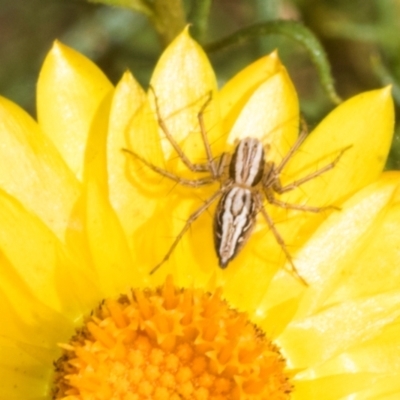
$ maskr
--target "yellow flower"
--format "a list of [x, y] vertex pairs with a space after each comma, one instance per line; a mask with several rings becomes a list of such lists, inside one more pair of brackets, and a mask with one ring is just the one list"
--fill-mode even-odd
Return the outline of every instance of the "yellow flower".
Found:
[[[161, 261], [190, 214], [219, 189], [217, 184], [196, 188], [182, 187], [157, 174], [121, 149], [133, 150], [149, 162], [185, 178], [199, 177], [185, 168], [161, 130], [163, 123], [193, 162], [204, 162], [205, 156], [197, 115], [211, 94], [211, 102], [203, 112], [205, 129], [214, 157], [233, 150], [235, 140], [249, 136], [259, 138], [268, 149], [268, 160], [278, 163], [296, 141], [299, 128], [299, 112], [296, 92], [275, 52], [250, 65], [218, 91], [215, 76], [203, 51], [184, 31], [162, 55], [151, 80], [153, 90], [146, 94], [128, 72], [114, 88], [90, 60], [57, 42], [46, 58], [37, 86], [38, 123], [8, 100], [0, 98], [0, 246], [1, 250], [0, 313], [0, 400], [47, 399], [54, 393], [66, 399], [205, 399], [214, 389], [214, 398], [259, 398], [296, 399], [396, 399], [400, 391], [400, 269], [399, 264], [400, 174], [382, 171], [391, 141], [394, 117], [389, 88], [376, 90], [351, 98], [332, 112], [309, 136], [281, 174], [283, 183], [290, 183], [332, 162], [342, 150], [347, 149], [334, 168], [281, 197], [282, 201], [319, 207], [338, 206], [315, 214], [266, 206], [287, 246], [305, 286], [291, 271], [290, 263], [265, 223], [258, 217], [256, 230], [238, 257], [224, 270], [219, 269], [213, 246], [211, 209], [194, 222], [170, 256], [152, 276], [148, 272]], [[144, 362], [142, 352], [156, 342], [160, 345]], [[177, 359], [191, 359], [191, 369], [186, 366], [174, 370]], [[162, 364], [176, 373], [160, 373], [155, 366]], [[79, 396], [76, 387], [96, 395]], [[155, 114], [155, 96], [159, 105], [160, 122]], [[136, 394], [128, 385], [134, 381], [139, 385]], [[135, 342], [139, 349], [127, 350], [128, 343]], [[105, 379], [93, 376], [94, 365]]]

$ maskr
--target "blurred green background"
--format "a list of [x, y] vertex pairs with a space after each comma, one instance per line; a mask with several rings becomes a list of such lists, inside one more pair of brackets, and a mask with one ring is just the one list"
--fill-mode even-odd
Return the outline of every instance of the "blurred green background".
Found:
[[[54, 39], [58, 39], [86, 55], [100, 66], [113, 83], [117, 82], [124, 71], [130, 69], [143, 86], [147, 87], [153, 69], [163, 47], [158, 35], [145, 15], [124, 8], [110, 7], [81, 0], [0, 0], [0, 94], [16, 102], [35, 116], [35, 86], [42, 62]], [[269, 20], [283, 19], [302, 21], [316, 36], [326, 51], [339, 95], [344, 99], [361, 92], [392, 83], [398, 116], [400, 105], [400, 90], [396, 82], [400, 82], [400, 0], [214, 0], [211, 4], [208, 20], [208, 26], [202, 42], [208, 43], [232, 33], [243, 27]], [[299, 93], [302, 111], [309, 125], [314, 126], [334, 106], [321, 87], [316, 70], [304, 48], [292, 39], [278, 35], [270, 35], [256, 38], [209, 55], [221, 85], [245, 65], [276, 48], [289, 71]], [[388, 167], [400, 169], [400, 133], [398, 124]], [[194, 3], [203, 0], [185, 0], [185, 14], [190, 15]], [[155, 0], [145, 0], [150, 3]]]

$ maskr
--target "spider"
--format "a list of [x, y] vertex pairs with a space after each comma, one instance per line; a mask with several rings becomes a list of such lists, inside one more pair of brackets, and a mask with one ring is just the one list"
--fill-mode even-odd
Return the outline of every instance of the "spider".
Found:
[[237, 256], [248, 240], [255, 226], [258, 213], [262, 215], [284, 253], [291, 266], [293, 274], [304, 284], [308, 285], [297, 271], [292, 258], [283, 239], [276, 228], [273, 221], [264, 206], [264, 198], [269, 203], [282, 208], [306, 211], [316, 213], [329, 209], [339, 209], [333, 206], [317, 207], [287, 203], [276, 198], [274, 194], [281, 194], [288, 192], [310, 180], [334, 168], [347, 148], [341, 151], [333, 161], [312, 173], [289, 184], [282, 186], [280, 180], [280, 174], [290, 159], [304, 141], [307, 135], [307, 130], [303, 129], [296, 142], [288, 152], [278, 164], [267, 160], [269, 146], [264, 146], [258, 138], [247, 137], [239, 140], [232, 154], [224, 153], [217, 159], [213, 157], [209, 141], [207, 137], [203, 115], [205, 110], [211, 101], [211, 94], [203, 105], [197, 115], [207, 160], [204, 164], [192, 163], [171, 134], [161, 115], [159, 104], [153, 89], [150, 88], [154, 94], [156, 113], [159, 125], [165, 136], [181, 160], [190, 171], [208, 173], [208, 176], [196, 179], [185, 179], [166, 170], [152, 164], [134, 151], [127, 149], [122, 149], [155, 172], [183, 186], [198, 187], [220, 182], [220, 188], [213, 194], [195, 211], [188, 217], [185, 224], [177, 236], [164, 257], [149, 273], [154, 274], [169, 258], [181, 239], [193, 222], [215, 202], [219, 199], [214, 216], [213, 227], [214, 242], [216, 254], [221, 268], [226, 268], [230, 262]]

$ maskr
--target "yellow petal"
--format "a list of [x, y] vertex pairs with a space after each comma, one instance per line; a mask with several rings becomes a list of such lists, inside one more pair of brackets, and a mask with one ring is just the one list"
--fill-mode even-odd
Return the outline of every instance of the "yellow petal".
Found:
[[85, 145], [94, 114], [105, 95], [112, 89], [112, 85], [98, 67], [79, 53], [56, 41], [43, 65], [38, 82], [37, 102], [38, 120], [42, 129], [56, 146], [73, 172], [78, 178], [82, 177]]
[[79, 193], [80, 185], [61, 158], [57, 150], [43, 134], [33, 119], [17, 106], [4, 98], [0, 98], [0, 139], [2, 144], [0, 148], [0, 155], [2, 166], [0, 170], [0, 184], [2, 188], [16, 198], [45, 222], [59, 238], [63, 238], [71, 209]]
[[351, 397], [351, 400], [377, 399], [392, 400], [396, 400], [399, 398], [400, 388], [400, 383], [398, 379], [399, 373], [400, 372], [396, 371], [391, 373], [375, 374], [375, 379], [372, 385], [368, 385], [366, 389], [359, 394]]
[[266, 156], [269, 161], [278, 162], [288, 151], [293, 144], [297, 137], [299, 120], [299, 109], [297, 97], [294, 87], [284, 67], [281, 67], [278, 72], [273, 75], [256, 89], [242, 110], [233, 127], [229, 134], [228, 141], [230, 145], [234, 144], [237, 139], [242, 139], [246, 137], [254, 137], [261, 140], [265, 146], [269, 145], [271, 147]]
[[130, 282], [138, 282], [138, 271], [133, 265], [128, 245], [121, 226], [108, 200], [108, 178], [106, 164], [106, 155], [110, 105], [112, 98], [112, 92], [103, 99], [94, 117], [88, 137], [85, 158], [84, 183], [85, 189], [84, 198], [85, 206], [84, 210], [85, 226], [91, 257], [96, 267], [96, 273], [101, 291], [106, 296], [111, 296], [129, 289]]
[[[12, 265], [16, 272], [18, 277], [15, 277], [15, 284], [19, 280], [21, 285], [31, 291], [39, 300], [53, 309], [60, 310], [61, 306], [60, 300], [57, 288], [54, 283], [55, 268], [57, 264], [56, 260], [60, 255], [60, 244], [56, 237], [43, 224], [39, 219], [25, 210], [16, 200], [0, 191], [0, 225], [1, 229], [0, 236], [0, 247], [6, 260]], [[5, 275], [10, 265], [3, 265]]]
[[[163, 156], [159, 139], [158, 126], [146, 95], [130, 74], [126, 73], [117, 86], [112, 102], [110, 116], [107, 155], [108, 155], [107, 166], [109, 175], [110, 195], [110, 200], [129, 239], [129, 244], [133, 254], [137, 254], [137, 247], [138, 238], [131, 239], [134, 234], [153, 214], [157, 204], [165, 196], [164, 187], [160, 182], [160, 175], [153, 172], [130, 154], [121, 150], [126, 149], [136, 152], [149, 162], [162, 167]], [[140, 235], [141, 239], [144, 233], [142, 229]], [[170, 189], [170, 182], [166, 182], [168, 187]]]
[[[16, 345], [20, 348], [16, 355], [16, 359], [24, 358], [21, 350], [39, 360], [43, 361], [43, 365], [54, 359], [58, 352], [55, 344], [62, 338], [67, 338], [72, 334], [74, 325], [79, 323], [81, 317], [96, 305], [101, 295], [93, 284], [90, 276], [84, 265], [75, 263], [68, 257], [65, 248], [40, 220], [27, 211], [12, 198], [0, 191], [0, 247], [2, 251], [2, 261], [0, 265], [0, 311], [3, 323], [0, 327], [0, 337], [12, 338], [9, 345], [14, 348]], [[0, 357], [5, 354], [0, 350]], [[46, 358], [50, 352], [52, 357]]]
[[[400, 191], [398, 188], [390, 204], [385, 213], [377, 222], [374, 227], [373, 232], [363, 241], [362, 248], [355, 259], [345, 271], [340, 284], [330, 298], [331, 303], [343, 301], [349, 298], [355, 298], [363, 296], [370, 296], [385, 291], [400, 287], [400, 267], [400, 254], [398, 249], [400, 226]], [[396, 172], [391, 172], [384, 175], [392, 175], [400, 184], [400, 174]]]
[[[186, 154], [190, 154], [192, 161], [204, 162], [204, 147], [201, 139], [199, 123], [197, 115], [211, 95], [212, 99], [204, 114], [207, 135], [210, 143], [219, 140], [219, 146], [214, 146], [216, 154], [223, 146], [223, 142], [220, 127], [219, 108], [216, 102], [217, 98], [216, 94], [217, 86], [215, 75], [206, 55], [199, 45], [190, 38], [186, 28], [169, 46], [164, 52], [157, 65], [151, 80], [151, 84], [159, 104], [161, 117], [167, 126], [169, 131], [174, 137], [177, 142], [181, 143]], [[167, 160], [173, 152], [172, 148], [165, 139], [165, 133], [160, 129], [160, 136], [163, 140], [163, 148]], [[150, 93], [152, 101], [154, 96]]]
[[[172, 221], [168, 218], [165, 209], [172, 210], [165, 204], [171, 199], [171, 187], [176, 186], [173, 182], [152, 171], [129, 153], [120, 151], [124, 148], [137, 153], [150, 163], [165, 168], [164, 158], [160, 144], [157, 121], [147, 97], [138, 85], [127, 73], [117, 87], [112, 103], [109, 128], [108, 163], [111, 199], [114, 199], [121, 223], [127, 235], [136, 268], [146, 270], [146, 277], [150, 279], [148, 273], [162, 258], [165, 254], [162, 249], [169, 243], [166, 238], [171, 236], [170, 227]], [[126, 107], [128, 116], [119, 116], [119, 112]], [[156, 208], [160, 209], [159, 213], [154, 212]]]
[[379, 333], [371, 339], [363, 342], [358, 343], [353, 347], [322, 364], [313, 366], [307, 370], [299, 374], [303, 378], [307, 378], [323, 376], [331, 374], [332, 375], [345, 372], [351, 373], [358, 372], [370, 372], [378, 374], [391, 374], [396, 371], [400, 371], [400, 325], [398, 321], [386, 325]]
[[[17, 332], [28, 336], [21, 340], [39, 345], [43, 345], [43, 340], [31, 331], [37, 328], [35, 321], [40, 320], [39, 314], [43, 316], [43, 320], [54, 321], [55, 329], [61, 330], [60, 318], [54, 315], [58, 311], [66, 318], [73, 316], [74, 320], [96, 304], [100, 294], [93, 283], [86, 265], [76, 263], [68, 254], [63, 245], [41, 221], [22, 207], [14, 198], [0, 191], [0, 244], [3, 260], [0, 266], [2, 279], [0, 290], [6, 297], [1, 303], [10, 302], [6, 308], [10, 314], [10, 320], [2, 327], [16, 330], [10, 337], [17, 337]], [[24, 321], [27, 325], [27, 329], [21, 329], [18, 321]], [[71, 324], [67, 324], [71, 330]], [[4, 311], [2, 315], [6, 318]]]
[[343, 204], [342, 210], [334, 213], [322, 224], [303, 248], [296, 256], [295, 263], [300, 273], [311, 286], [302, 301], [302, 313], [309, 313], [324, 304], [332, 292], [342, 283], [341, 276], [351, 269], [360, 252], [364, 247], [364, 242], [369, 232], [374, 232], [380, 220], [387, 210], [391, 202], [393, 194], [399, 185], [399, 180], [397, 174], [387, 174], [382, 176], [380, 180], [359, 192]]
[[[322, 399], [326, 400], [349, 399], [353, 399], [356, 392], [372, 386], [376, 383], [376, 375], [369, 373], [359, 373], [355, 374], [339, 374], [320, 378], [316, 378], [308, 380], [303, 380], [295, 381], [295, 390], [293, 393], [293, 400], [299, 400]], [[370, 397], [362, 397], [360, 399], [367, 399]]]
[[[303, 184], [299, 187], [282, 195], [280, 199], [290, 204], [319, 207], [332, 206], [340, 206], [341, 202], [369, 183], [375, 181], [381, 172], [389, 149], [393, 131], [393, 105], [389, 88], [365, 93], [352, 98], [341, 105], [325, 118], [291, 159], [282, 174], [282, 185], [284, 186], [315, 172], [319, 169], [325, 167], [336, 158], [343, 150], [347, 148], [335, 167]], [[273, 206], [273, 216], [276, 221], [286, 220], [280, 231], [285, 242], [290, 244], [291, 248], [295, 250], [304, 245], [317, 227], [331, 214], [338, 212], [333, 210], [327, 210], [316, 213], [301, 211], [287, 210]]]
[[290, 365], [295, 368], [303, 368], [321, 363], [345, 351], [349, 348], [371, 339], [378, 335], [386, 325], [396, 321], [400, 316], [400, 293], [399, 290], [357, 300], [350, 300], [332, 307], [306, 318], [291, 323], [279, 338], [277, 342], [284, 351], [284, 355]]
[[282, 66], [276, 50], [272, 53], [257, 60], [242, 70], [238, 73], [224, 85], [219, 94], [221, 110], [221, 118], [224, 123], [224, 132], [230, 131], [241, 110], [255, 90], [264, 82], [280, 70]]
[[[149, 106], [145, 107], [147, 96], [139, 85], [134, 79], [130, 73], [125, 73], [115, 90], [111, 106], [109, 125], [109, 133], [107, 143], [107, 164], [110, 201], [121, 222], [127, 235], [131, 236], [137, 227], [147, 220], [152, 213], [155, 206], [155, 201], [151, 202], [149, 198], [144, 197], [131, 180], [132, 176], [130, 166], [133, 162], [132, 157], [122, 151], [122, 149], [134, 149], [152, 162], [161, 157], [160, 146], [158, 156], [151, 153], [153, 148], [158, 144], [158, 135], [157, 126], [153, 118], [148, 118]], [[143, 166], [139, 171], [136, 163], [136, 168], [133, 172], [142, 172]], [[137, 123], [140, 118], [141, 124]], [[146, 141], [150, 141], [150, 146]]]
[[139, 277], [139, 268], [132, 261], [126, 237], [123, 232], [122, 228], [107, 199], [101, 185], [94, 180], [88, 180], [86, 191], [86, 230], [90, 252], [96, 269], [95, 273], [98, 279], [100, 289], [103, 296], [114, 296], [119, 293], [127, 291], [131, 287], [133, 282], [140, 282]]
[[[28, 346], [22, 347], [15, 344], [15, 341], [10, 341], [1, 336], [0, 341], [0, 372], [2, 379], [2, 383], [0, 387], [0, 399], [14, 399], [19, 400], [33, 398], [43, 398], [47, 390], [48, 382], [43, 378], [48, 372], [42, 360], [38, 359], [27, 351]], [[50, 366], [52, 362], [52, 358], [49, 357], [47, 361]]]
[[351, 146], [341, 157], [337, 166], [319, 177], [313, 179], [294, 191], [290, 197], [291, 202], [295, 202], [300, 198], [307, 198], [310, 203], [321, 206], [334, 204], [377, 179], [384, 167], [392, 139], [394, 123], [394, 109], [389, 87], [383, 89], [367, 92], [354, 97], [341, 104], [326, 117], [309, 136], [298, 152], [293, 156], [285, 170], [284, 184], [312, 173], [328, 164], [343, 150]]
[[[62, 329], [62, 325], [68, 325], [72, 330], [72, 323], [65, 324], [66, 318], [41, 301], [24, 281], [25, 277], [20, 270], [13, 268], [12, 264], [3, 256], [1, 266], [2, 279], [0, 283], [0, 299], [1, 297], [0, 309], [3, 323], [0, 328], [0, 336], [3, 338], [12, 338], [6, 340], [13, 343], [19, 342], [34, 346], [50, 347], [58, 339], [58, 335], [55, 330]], [[49, 332], [42, 325], [42, 331], [39, 325], [45, 321], [51, 321], [53, 331]], [[32, 273], [36, 282], [38, 273]], [[4, 353], [0, 352], [0, 359]]]
[[[290, 301], [297, 301], [297, 317], [300, 318], [310, 314], [325, 306], [330, 301], [330, 296], [344, 284], [343, 279], [351, 270], [359, 255], [369, 232], [374, 232], [377, 225], [386, 211], [399, 182], [398, 177], [394, 174], [386, 174], [378, 181], [356, 194], [345, 203], [341, 211], [334, 212], [316, 231], [307, 243], [296, 253], [292, 252], [293, 260], [298, 272], [310, 286], [304, 288], [290, 272], [291, 266], [287, 263], [274, 278], [265, 295], [259, 301], [257, 312], [261, 316], [266, 315], [265, 319], [260, 319], [260, 325], [266, 329], [271, 322], [270, 315], [275, 308]], [[302, 295], [301, 302], [297, 299]]]

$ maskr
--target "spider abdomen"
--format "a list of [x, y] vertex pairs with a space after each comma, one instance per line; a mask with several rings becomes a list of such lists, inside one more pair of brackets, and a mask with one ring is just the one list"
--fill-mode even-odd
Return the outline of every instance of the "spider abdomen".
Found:
[[251, 190], [237, 186], [233, 186], [221, 197], [216, 210], [214, 221], [214, 239], [216, 252], [219, 260], [219, 264], [221, 268], [225, 268], [228, 264], [238, 253], [248, 239], [255, 224], [256, 216], [256, 205], [254, 196]]

